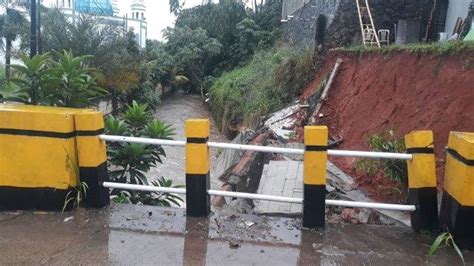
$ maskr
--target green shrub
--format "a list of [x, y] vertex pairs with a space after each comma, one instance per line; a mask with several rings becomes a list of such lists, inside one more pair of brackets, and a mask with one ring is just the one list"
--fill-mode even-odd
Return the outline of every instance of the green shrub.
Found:
[[259, 117], [274, 111], [288, 103], [295, 97], [314, 74], [314, 67], [312, 53], [303, 51], [292, 51], [286, 48], [275, 49], [259, 51], [248, 64], [244, 66], [225, 73], [214, 81], [210, 89], [210, 103], [216, 120], [219, 126], [224, 126], [231, 121], [247, 124], [252, 124]]
[[[146, 174], [152, 167], [156, 167], [160, 163], [162, 163], [162, 157], [166, 155], [164, 149], [159, 145], [150, 145], [138, 143], [112, 143], [108, 145], [109, 169], [111, 180], [116, 182], [143, 185], [174, 187], [181, 187], [173, 185], [171, 181], [159, 176], [157, 181], [149, 182]], [[117, 135], [137, 137], [145, 137], [160, 139], [171, 139], [174, 134], [174, 129], [169, 125], [154, 119], [153, 114], [146, 104], [140, 104], [134, 101], [132, 105], [128, 105], [121, 117], [110, 117], [106, 119], [105, 126], [105, 133], [111, 135]], [[141, 192], [129, 190], [116, 189], [112, 190], [113, 200], [120, 203], [129, 202], [134, 204], [139, 203], [148, 205], [169, 206], [173, 204], [180, 205], [182, 198], [173, 194], [167, 193], [161, 193]]]
[[[384, 159], [377, 161], [367, 159], [357, 160], [355, 166], [356, 170], [367, 173], [369, 176], [373, 176], [380, 170], [388, 177], [392, 180], [406, 183], [408, 180], [408, 175], [406, 162], [402, 160]], [[405, 148], [404, 139], [396, 139], [393, 129], [381, 134], [374, 134], [368, 137], [366, 141], [372, 151], [381, 152], [404, 153], [406, 149]]]

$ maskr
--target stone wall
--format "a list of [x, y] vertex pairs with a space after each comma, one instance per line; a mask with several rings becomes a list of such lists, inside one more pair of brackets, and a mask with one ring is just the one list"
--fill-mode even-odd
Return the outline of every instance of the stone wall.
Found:
[[[305, 48], [313, 48], [317, 47], [332, 48], [356, 44], [361, 44], [361, 33], [356, 4], [355, 0], [312, 0], [299, 10], [294, 13], [294, 18], [283, 25], [283, 40], [294, 47]], [[395, 40], [394, 25], [401, 19], [420, 19], [423, 26], [420, 32], [425, 33], [427, 22], [430, 16], [433, 0], [369, 0], [376, 29], [387, 29], [391, 31], [391, 42]]]

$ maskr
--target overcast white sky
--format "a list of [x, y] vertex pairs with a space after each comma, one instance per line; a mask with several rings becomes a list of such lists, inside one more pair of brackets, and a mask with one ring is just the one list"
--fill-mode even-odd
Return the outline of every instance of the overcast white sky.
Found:
[[[175, 19], [174, 15], [169, 13], [169, 0], [145, 0], [146, 10], [145, 16], [147, 20], [148, 24], [148, 38], [162, 40], [162, 30], [169, 26], [173, 26]], [[123, 15], [127, 13], [130, 14], [130, 6], [133, 1], [131, 0], [119, 0], [120, 15]], [[185, 0], [185, 8], [193, 7], [193, 6], [201, 4], [203, 0]]]

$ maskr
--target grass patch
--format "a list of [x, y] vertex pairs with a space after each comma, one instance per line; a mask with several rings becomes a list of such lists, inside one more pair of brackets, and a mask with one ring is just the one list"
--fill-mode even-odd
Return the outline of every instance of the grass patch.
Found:
[[361, 45], [357, 46], [353, 46], [347, 47], [342, 49], [342, 51], [353, 53], [362, 54], [369, 54], [373, 53], [384, 54], [390, 54], [400, 52], [406, 52], [414, 54], [421, 54], [444, 55], [450, 55], [461, 54], [459, 53], [474, 51], [474, 41], [451, 41], [443, 43], [426, 43], [403, 45], [394, 45], [384, 46], [380, 48], [376, 47], [365, 47]]
[[305, 51], [295, 51], [285, 48], [276, 48], [258, 52], [248, 64], [244, 66], [225, 73], [214, 81], [210, 89], [210, 102], [213, 113], [219, 127], [224, 127], [230, 123], [237, 124], [251, 125], [260, 117], [278, 109], [291, 101], [300, 91], [314, 75], [314, 62], [312, 53]]

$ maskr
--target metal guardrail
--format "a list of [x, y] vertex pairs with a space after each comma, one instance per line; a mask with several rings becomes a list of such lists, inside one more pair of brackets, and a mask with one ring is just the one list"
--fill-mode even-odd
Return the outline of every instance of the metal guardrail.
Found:
[[[289, 154], [304, 155], [305, 150], [301, 149], [261, 146], [226, 143], [208, 142], [207, 145], [211, 148], [230, 149], [246, 151], [251, 151], [271, 153]], [[218, 196], [249, 199], [302, 204], [304, 199], [287, 197], [249, 193], [212, 190], [208, 190], [207, 193], [213, 196]], [[415, 211], [416, 207], [412, 205], [389, 204], [335, 200], [325, 200], [326, 205], [377, 209], [401, 211]], [[375, 152], [342, 150], [328, 150], [327, 153], [332, 156], [343, 156], [358, 157], [378, 159], [387, 159], [410, 160], [414, 157], [410, 154]], [[165, 140], [159, 139], [143, 138], [120, 136], [100, 135], [99, 138], [105, 141], [120, 142], [137, 143], [166, 146], [185, 147], [187, 141]], [[103, 182], [102, 185], [108, 188], [113, 188], [133, 190], [165, 193], [186, 194], [186, 189], [182, 188], [172, 188], [127, 184], [108, 182]]]
[[[288, 203], [303, 204], [303, 198], [282, 197], [282, 196], [265, 195], [252, 193], [234, 192], [215, 190], [208, 190], [208, 194], [212, 196], [218, 196], [249, 199]], [[354, 201], [332, 200], [326, 200], [326, 205], [331, 206], [353, 207], [385, 210], [406, 211], [415, 211], [416, 207], [412, 205], [388, 204], [382, 203], [358, 202]], [[126, 184], [109, 182], [102, 182], [103, 187], [133, 190], [140, 191], [165, 193], [186, 194], [186, 189], [182, 188], [172, 188], [143, 185]]]
[[[250, 145], [227, 143], [208, 142], [208, 146], [212, 148], [229, 149], [247, 151], [253, 151], [269, 153], [289, 154], [298, 155], [304, 155], [304, 149], [285, 148], [277, 147]], [[327, 152], [329, 156], [346, 157], [354, 157], [363, 158], [382, 159], [412, 160], [413, 154], [380, 152], [359, 151], [345, 150], [328, 150]], [[167, 140], [146, 138], [130, 137], [120, 136], [100, 135], [99, 138], [105, 141], [119, 142], [138, 143], [154, 145], [185, 147], [187, 141]]]

